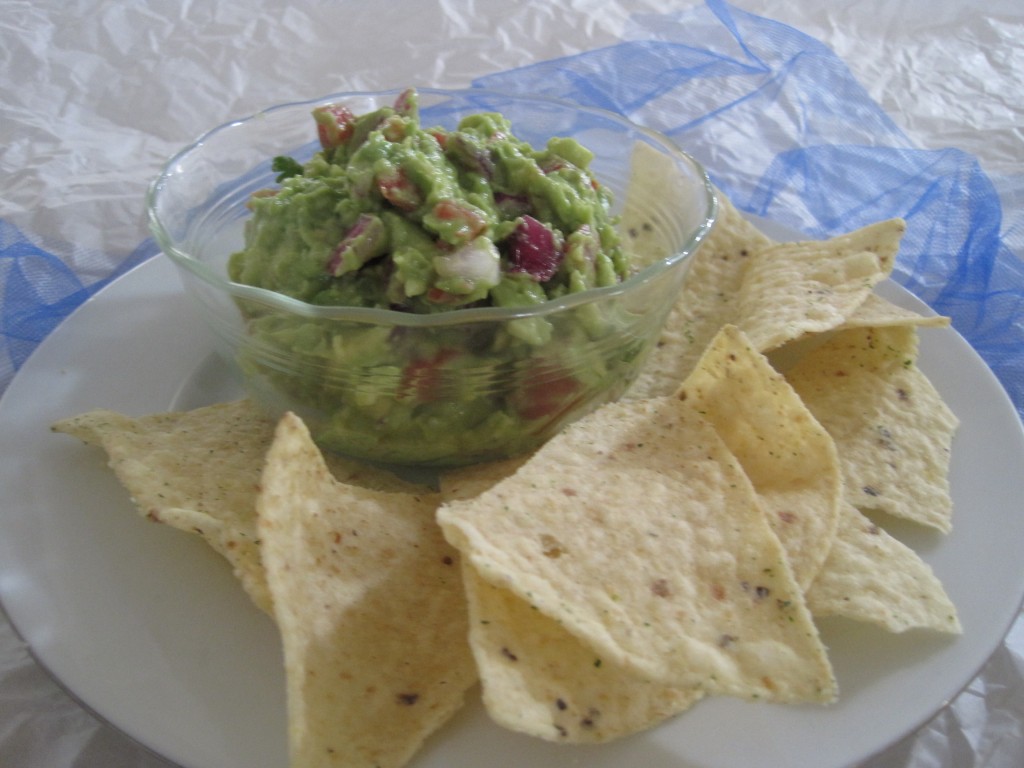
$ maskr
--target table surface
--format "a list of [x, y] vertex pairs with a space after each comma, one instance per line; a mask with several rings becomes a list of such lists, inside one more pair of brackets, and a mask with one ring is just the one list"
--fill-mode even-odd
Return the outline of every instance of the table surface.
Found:
[[[115, 4], [92, 0], [30, 3], [0, 0], [0, 230], [0, 252], [7, 256], [26, 246], [45, 256], [50, 270], [76, 289], [57, 299], [74, 304], [127, 266], [153, 253], [142, 211], [143, 191], [165, 158], [207, 128], [278, 103], [338, 91], [416, 85], [469, 86], [483, 78], [641, 38], [653, 19], [677, 18], [690, 4], [663, 0], [496, 3], [451, 0], [317, 3]], [[1020, 173], [1024, 152], [1024, 4], [1014, 0], [984, 3], [868, 0], [738, 0], [729, 6], [709, 2], [710, 12], [748, 12], [789, 25], [831, 49], [871, 100], [913, 146], [928, 150], [954, 149], [974, 157], [1001, 202], [1001, 241], [1010, 253], [1006, 268], [1024, 275], [1024, 182]], [[167, 765], [86, 711], [33, 661], [31, 653], [0, 614], [0, 765], [39, 768], [130, 766], [150, 768]], [[1004, 643], [971, 685], [924, 727], [866, 764], [871, 768], [1024, 765], [1024, 622], [1018, 619]], [[0, 363], [0, 391], [8, 384], [27, 355], [62, 315], [19, 336], [5, 325], [6, 357]], [[1020, 360], [993, 351], [991, 362], [1021, 412]], [[0, 301], [10, 301], [16, 283], [4, 260], [0, 264]], [[1024, 328], [1019, 310], [1014, 310], [1007, 327]]]

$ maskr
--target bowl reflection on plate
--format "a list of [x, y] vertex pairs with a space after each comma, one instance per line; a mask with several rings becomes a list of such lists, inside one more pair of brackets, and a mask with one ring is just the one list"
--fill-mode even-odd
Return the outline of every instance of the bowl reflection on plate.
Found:
[[[685, 274], [688, 258], [712, 225], [717, 204], [705, 170], [668, 139], [612, 113], [541, 99], [499, 94], [482, 90], [448, 91], [424, 89], [419, 94], [423, 123], [452, 129], [466, 115], [495, 110], [509, 117], [518, 138], [540, 148], [553, 136], [573, 137], [595, 154], [590, 170], [614, 194], [616, 213], [621, 211], [629, 193], [644, 207], [647, 235], [663, 245], [657, 257], [639, 247], [633, 257], [639, 268], [621, 284], [567, 295], [530, 308], [478, 307], [426, 315], [380, 309], [312, 305], [266, 290], [231, 282], [227, 276], [227, 258], [242, 247], [249, 195], [275, 184], [270, 158], [285, 153], [303, 162], [320, 149], [309, 113], [318, 105], [343, 102], [357, 115], [393, 103], [399, 92], [334, 94], [314, 101], [282, 105], [214, 129], [173, 157], [150, 187], [147, 202], [150, 224], [161, 247], [177, 266], [187, 292], [212, 331], [216, 348], [249, 392], [272, 416], [291, 409], [303, 418], [321, 447], [357, 458], [400, 465], [447, 466], [504, 458], [531, 450], [569, 422], [622, 393], [635, 377], [657, 337]], [[658, 159], [660, 179], [671, 179], [673, 194], [631, 183], [632, 159], [637, 143]], [[336, 346], [368, 350], [360, 362], [338, 365], [329, 351]]]

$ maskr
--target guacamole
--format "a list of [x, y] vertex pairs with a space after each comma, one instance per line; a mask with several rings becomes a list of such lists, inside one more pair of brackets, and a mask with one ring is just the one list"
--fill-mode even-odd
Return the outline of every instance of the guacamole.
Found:
[[393, 106], [355, 117], [342, 103], [317, 107], [313, 113], [322, 149], [304, 165], [284, 156], [274, 160], [280, 186], [253, 196], [244, 248], [229, 261], [229, 276], [234, 281], [276, 291], [315, 305], [374, 307], [425, 314], [479, 306], [529, 306], [573, 292], [617, 283], [629, 269], [609, 212], [610, 194], [588, 171], [591, 153], [571, 138], [552, 138], [542, 150], [516, 139], [508, 120], [496, 112], [466, 116], [455, 130], [421, 127], [416, 92], [404, 92]]
[[[252, 195], [243, 249], [232, 255], [227, 269], [233, 281], [285, 294], [312, 305], [375, 308], [415, 314], [452, 313], [479, 307], [531, 307], [569, 294], [621, 282], [631, 269], [618, 237], [609, 191], [587, 170], [593, 155], [571, 138], [553, 138], [540, 150], [516, 138], [509, 120], [496, 112], [467, 115], [455, 129], [421, 128], [416, 91], [409, 90], [391, 105], [357, 117], [342, 103], [312, 110], [321, 146], [307, 163], [283, 156], [273, 159], [278, 185]], [[428, 328], [281, 314], [255, 301], [239, 301], [253, 342], [238, 358], [248, 385], [260, 399], [301, 414], [322, 446], [355, 456], [399, 464], [455, 464], [498, 458], [531, 449], [555, 431], [580, 404], [618, 394], [634, 372], [646, 342], [633, 337], [612, 343], [617, 323], [590, 304], [556, 315]]]

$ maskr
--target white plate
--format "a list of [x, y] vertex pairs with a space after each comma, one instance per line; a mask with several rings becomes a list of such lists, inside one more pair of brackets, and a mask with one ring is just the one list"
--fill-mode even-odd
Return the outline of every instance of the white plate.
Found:
[[[135, 415], [208, 403], [232, 396], [236, 391], [210, 355], [211, 344], [190, 311], [169, 261], [159, 257], [140, 266], [87, 302], [36, 350], [0, 401], [0, 601], [40, 662], [88, 707], [145, 746], [187, 768], [278, 768], [286, 763], [284, 680], [277, 636], [271, 621], [251, 605], [222, 561], [197, 538], [140, 519], [98, 452], [47, 429], [52, 421], [101, 406]], [[1024, 590], [1024, 515], [1018, 514], [1024, 493], [1024, 432], [1004, 391], [974, 351], [951, 329], [923, 329], [920, 363], [963, 422], [955, 441], [951, 481], [955, 504], [955, 531], [946, 537], [903, 525], [893, 531], [922, 554], [946, 585], [961, 614], [965, 634], [953, 639], [920, 632], [898, 637], [841, 620], [822, 622], [841, 688], [840, 702], [830, 707], [758, 704], [711, 698], [675, 720], [645, 734], [598, 747], [560, 747], [500, 730], [488, 721], [476, 699], [420, 753], [413, 768], [614, 766], [740, 768], [825, 768], [855, 764], [887, 746], [929, 718], [975, 676], [1017, 616]], [[908, 293], [888, 282], [883, 292], [905, 306], [922, 307]]]

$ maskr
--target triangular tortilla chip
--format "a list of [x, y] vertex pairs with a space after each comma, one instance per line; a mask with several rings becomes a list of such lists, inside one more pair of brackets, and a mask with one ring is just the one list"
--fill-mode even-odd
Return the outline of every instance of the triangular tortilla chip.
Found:
[[955, 634], [962, 632], [956, 608], [930, 567], [912, 550], [891, 536], [852, 506], [844, 503], [837, 538], [820, 573], [805, 595], [814, 616], [840, 616], [877, 625], [890, 632], [900, 633], [917, 627]]
[[705, 241], [691, 257], [679, 297], [671, 309], [658, 340], [638, 378], [627, 393], [629, 399], [671, 395], [697, 362], [707, 345], [723, 325], [736, 322], [739, 310], [737, 301], [745, 272], [755, 252], [772, 244], [772, 240], [762, 233], [739, 212], [725, 195], [719, 192], [718, 217]]
[[902, 219], [892, 219], [874, 224], [828, 240], [782, 243], [757, 250], [745, 273], [738, 300], [739, 306], [735, 324], [747, 334], [756, 349], [766, 352], [809, 333], [818, 333], [838, 327], [863, 303], [876, 285], [891, 273], [906, 225]]
[[[596, 665], [594, 652], [554, 620], [535, 610], [512, 592], [487, 583], [465, 562], [463, 570], [470, 616], [470, 643], [481, 679], [484, 704], [493, 720], [504, 727], [558, 743], [600, 743], [641, 731], [687, 709], [704, 695], [699, 689], [676, 689], [645, 680], [607, 659]], [[514, 473], [530, 459], [526, 457], [450, 470], [440, 477], [441, 494], [445, 500], [472, 499]]]
[[470, 642], [481, 678], [484, 704], [493, 720], [504, 727], [558, 743], [599, 743], [643, 731], [685, 710], [704, 695], [700, 688], [676, 689], [643, 679], [628, 669], [616, 665], [611, 659], [599, 659], [591, 648], [566, 631], [557, 621], [541, 613], [510, 591], [481, 580], [472, 566], [463, 568], [470, 613]]
[[[697, 212], [703, 208], [693, 197], [703, 194], [703, 189], [695, 186], [687, 176], [679, 172], [677, 165], [662, 152], [643, 141], [636, 141], [633, 146], [630, 165], [630, 177], [620, 218], [619, 229], [623, 247], [627, 252], [634, 267], [643, 267], [676, 253], [679, 245], [676, 235], [687, 212]], [[670, 221], [660, 221], [660, 217], [668, 217]]]
[[734, 326], [727, 326], [716, 336], [678, 394], [709, 420], [740, 463], [760, 497], [769, 523], [782, 543], [798, 583], [804, 590], [811, 584], [826, 559], [836, 532], [842, 488], [838, 459], [834, 442], [785, 380]]
[[281, 420], [267, 457], [258, 504], [261, 551], [285, 654], [291, 766], [372, 766], [394, 768], [405, 764], [425, 740], [463, 704], [465, 692], [477, 678], [467, 639], [468, 625], [458, 555], [445, 541], [433, 519], [438, 497], [368, 490], [336, 482], [301, 420], [289, 413]]
[[952, 504], [948, 478], [952, 441], [959, 422], [924, 373], [916, 365], [918, 335], [914, 326], [903, 325], [878, 328], [854, 328], [837, 333], [787, 372], [786, 377], [821, 424], [829, 431], [836, 443], [845, 484], [845, 499], [858, 509], [877, 510], [944, 531], [952, 529]]
[[837, 331], [860, 327], [881, 327], [897, 325], [907, 325], [919, 327], [947, 327], [951, 318], [939, 315], [924, 315], [897, 305], [872, 292], [835, 330], [818, 333], [808, 333], [770, 351], [767, 355], [773, 367], [784, 373], [804, 357], [827, 341]]
[[826, 240], [776, 243], [745, 218], [720, 191], [717, 221], [703, 244], [691, 258], [679, 297], [671, 309], [656, 346], [626, 397], [639, 398], [671, 394], [688, 374], [716, 333], [725, 325], [735, 325], [745, 332], [757, 350], [767, 353], [810, 334], [821, 333], [843, 325], [869, 297], [874, 286], [891, 273], [906, 224], [901, 218], [884, 221]]
[[473, 499], [445, 502], [437, 515], [449, 539], [485, 582], [510, 592], [563, 627], [594, 652], [594, 664], [610, 661], [644, 679], [675, 687], [784, 701], [830, 701], [836, 693], [831, 669], [778, 539], [772, 532], [749, 481], [710, 425], [677, 397], [611, 404], [575, 423], [539, 449], [518, 471]]

